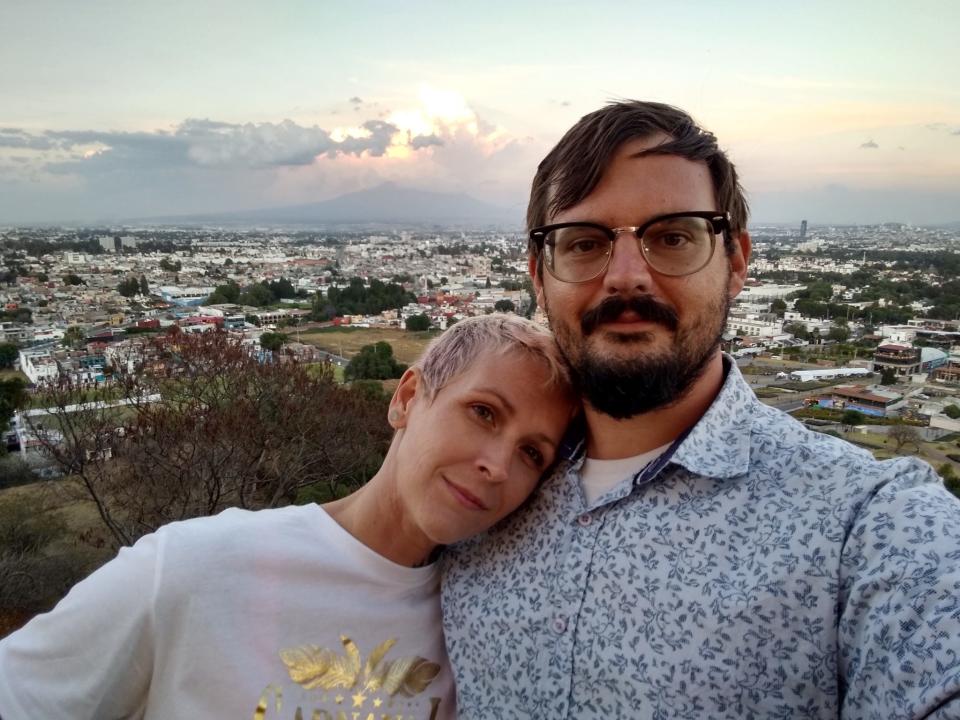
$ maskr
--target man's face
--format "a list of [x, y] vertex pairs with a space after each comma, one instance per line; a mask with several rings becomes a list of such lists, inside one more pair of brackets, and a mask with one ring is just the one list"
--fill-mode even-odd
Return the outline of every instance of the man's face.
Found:
[[[750, 245], [746, 233], [735, 239], [735, 253], [728, 258], [720, 236], [709, 264], [693, 275], [672, 278], [652, 271], [642, 256], [634, 235], [625, 231], [616, 240], [608, 268], [601, 276], [583, 283], [558, 282], [546, 270], [537, 278], [531, 259], [531, 272], [559, 344], [576, 373], [587, 402], [600, 412], [623, 419], [671, 404], [688, 390], [718, 350], [719, 339], [725, 325], [729, 303], [742, 289]], [[671, 155], [633, 156], [667, 139], [660, 135], [623, 144], [595, 190], [580, 203], [547, 219], [550, 223], [590, 221], [613, 227], [638, 226], [652, 218], [672, 212], [717, 210], [713, 186], [706, 164]]]

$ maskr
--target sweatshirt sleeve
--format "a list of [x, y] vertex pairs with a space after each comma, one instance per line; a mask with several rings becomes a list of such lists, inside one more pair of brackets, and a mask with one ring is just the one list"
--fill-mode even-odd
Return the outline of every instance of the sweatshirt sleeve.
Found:
[[153, 612], [162, 544], [162, 536], [154, 534], [144, 537], [132, 547], [121, 549], [118, 556], [76, 585], [52, 611], [35, 618], [24, 627], [0, 642], [0, 716], [5, 720], [113, 720], [142, 717], [153, 669]]

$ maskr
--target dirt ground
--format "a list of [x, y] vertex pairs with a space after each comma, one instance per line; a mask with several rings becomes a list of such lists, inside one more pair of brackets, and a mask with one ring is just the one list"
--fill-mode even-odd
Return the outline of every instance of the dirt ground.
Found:
[[429, 342], [437, 334], [430, 332], [410, 332], [399, 329], [373, 328], [339, 329], [300, 333], [300, 341], [316, 346], [325, 351], [349, 358], [358, 353], [363, 346], [383, 341], [390, 343], [397, 361], [406, 364], [410, 364], [417, 359]]

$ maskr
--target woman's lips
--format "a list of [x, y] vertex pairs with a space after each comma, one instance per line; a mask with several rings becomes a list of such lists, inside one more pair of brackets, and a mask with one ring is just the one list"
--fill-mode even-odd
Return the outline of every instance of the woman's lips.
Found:
[[455, 484], [446, 478], [443, 478], [446, 485], [452, 494], [459, 503], [468, 509], [485, 511], [489, 508], [477, 497], [465, 489]]

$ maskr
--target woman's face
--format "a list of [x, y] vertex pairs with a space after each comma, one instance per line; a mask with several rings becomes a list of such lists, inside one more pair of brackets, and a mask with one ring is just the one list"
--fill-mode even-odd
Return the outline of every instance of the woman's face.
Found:
[[574, 409], [573, 400], [548, 387], [549, 373], [544, 363], [519, 351], [498, 355], [486, 352], [477, 358], [428, 401], [419, 382], [419, 372], [411, 370], [404, 376], [391, 404], [392, 425], [403, 431], [397, 440], [397, 477], [399, 500], [407, 517], [435, 544], [449, 544], [485, 530], [517, 508], [534, 489], [543, 471], [553, 462], [560, 440]]

